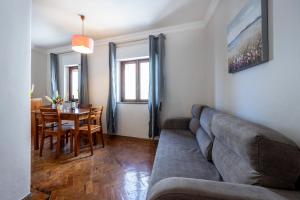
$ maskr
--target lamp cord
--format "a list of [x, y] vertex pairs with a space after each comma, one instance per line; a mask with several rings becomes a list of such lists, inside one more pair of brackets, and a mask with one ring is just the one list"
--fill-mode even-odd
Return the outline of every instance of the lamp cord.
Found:
[[84, 24], [85, 16], [80, 14], [79, 15], [82, 21], [82, 34], [84, 37]]

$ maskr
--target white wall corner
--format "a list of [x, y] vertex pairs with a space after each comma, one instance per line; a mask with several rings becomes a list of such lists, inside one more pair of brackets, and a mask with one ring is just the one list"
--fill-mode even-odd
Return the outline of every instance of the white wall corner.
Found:
[[204, 20], [205, 24], [204, 26], [206, 26], [207, 25], [214, 14], [220, 2], [220, 0], [212, 0], [207, 10]]
[[38, 47], [34, 45], [32, 45], [31, 48], [31, 50], [44, 54], [47, 54], [48, 50], [43, 48]]
[[48, 49], [47, 52], [48, 54], [53, 53], [57, 53], [57, 54], [61, 53], [72, 52], [72, 48], [71, 45], [65, 45], [67, 46], [63, 46], [55, 48]]

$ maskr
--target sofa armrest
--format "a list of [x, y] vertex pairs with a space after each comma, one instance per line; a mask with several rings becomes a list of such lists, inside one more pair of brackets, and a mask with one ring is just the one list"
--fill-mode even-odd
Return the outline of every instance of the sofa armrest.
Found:
[[300, 195], [300, 191], [292, 191], [278, 190], [256, 186], [250, 185], [230, 183], [198, 179], [171, 177], [162, 180], [153, 185], [147, 196], [147, 200], [172, 200], [176, 199], [185, 200], [238, 200], [278, 200], [299, 199]]
[[181, 129], [188, 130], [189, 128], [189, 123], [191, 119], [189, 118], [170, 118], [172, 119], [167, 119], [164, 123], [163, 125], [163, 129]]

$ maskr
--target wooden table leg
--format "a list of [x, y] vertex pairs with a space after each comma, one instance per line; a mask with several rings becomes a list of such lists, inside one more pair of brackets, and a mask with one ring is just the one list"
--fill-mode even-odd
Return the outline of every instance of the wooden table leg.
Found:
[[62, 135], [60, 131], [58, 131], [57, 134], [56, 151], [56, 158], [58, 158], [61, 152], [61, 137]]
[[74, 121], [75, 125], [75, 131], [74, 135], [75, 141], [75, 149], [74, 147], [75, 151], [73, 152], [75, 152], [75, 156], [78, 156], [79, 147], [80, 143], [79, 132], [79, 120], [77, 116], [76, 116]]
[[33, 117], [33, 121], [35, 122], [33, 124], [34, 128], [33, 126], [34, 140], [34, 149], [37, 150], [39, 149], [39, 126], [38, 128], [39, 123], [38, 125], [39, 119], [37, 118], [37, 114], [35, 113]]
[[97, 145], [98, 138], [97, 135], [99, 134], [93, 134], [93, 144], [96, 145]]

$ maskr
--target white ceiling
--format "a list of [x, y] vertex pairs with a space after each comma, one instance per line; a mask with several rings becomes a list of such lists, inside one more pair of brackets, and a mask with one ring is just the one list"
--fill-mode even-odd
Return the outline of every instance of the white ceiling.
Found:
[[205, 20], [211, 9], [211, 5], [216, 0], [33, 0], [32, 17], [32, 44], [37, 47], [44, 48], [51, 48], [65, 45], [70, 43], [72, 34], [76, 34], [81, 33], [81, 21], [77, 14], [80, 13], [86, 15], [85, 26], [86, 34], [96, 40], [119, 35], [126, 34], [157, 28], [182, 24], [196, 21]]

